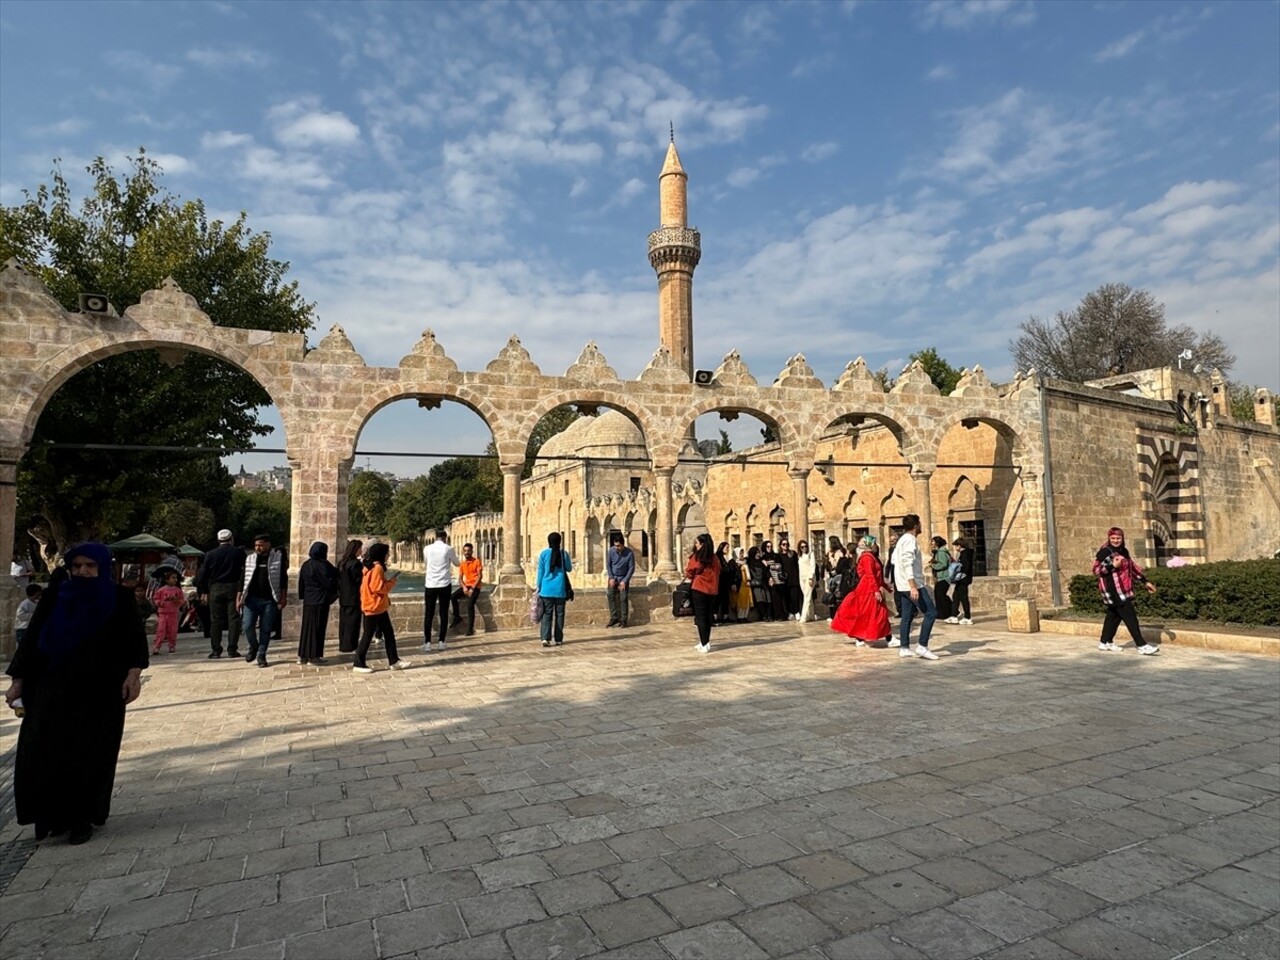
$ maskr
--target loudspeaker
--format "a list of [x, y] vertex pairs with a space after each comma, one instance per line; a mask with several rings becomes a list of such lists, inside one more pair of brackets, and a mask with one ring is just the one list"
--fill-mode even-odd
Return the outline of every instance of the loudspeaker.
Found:
[[79, 308], [81, 312], [90, 313], [108, 313], [110, 309], [110, 305], [106, 296], [99, 294], [79, 294]]
[[695, 371], [694, 376], [694, 384], [702, 386], [711, 386], [714, 378], [714, 371], [701, 369]]

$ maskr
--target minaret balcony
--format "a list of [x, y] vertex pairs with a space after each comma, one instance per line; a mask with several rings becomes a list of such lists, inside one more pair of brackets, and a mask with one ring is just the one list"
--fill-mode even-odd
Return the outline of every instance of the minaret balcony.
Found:
[[700, 233], [694, 228], [683, 226], [663, 226], [651, 233], [648, 238], [649, 259], [655, 268], [662, 262], [681, 262], [696, 266], [700, 259], [701, 253]]

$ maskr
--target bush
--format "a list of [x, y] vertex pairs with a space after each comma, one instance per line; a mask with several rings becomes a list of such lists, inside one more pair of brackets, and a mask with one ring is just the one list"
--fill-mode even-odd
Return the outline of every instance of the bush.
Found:
[[[1135, 601], [1140, 617], [1209, 621], [1259, 626], [1280, 626], [1280, 559], [1226, 561], [1188, 566], [1174, 569], [1160, 568], [1146, 571], [1148, 577], [1159, 589], [1153, 596], [1139, 586]], [[1104, 609], [1096, 578], [1090, 575], [1079, 575], [1072, 578], [1069, 587], [1071, 607], [1076, 612], [1102, 614]]]

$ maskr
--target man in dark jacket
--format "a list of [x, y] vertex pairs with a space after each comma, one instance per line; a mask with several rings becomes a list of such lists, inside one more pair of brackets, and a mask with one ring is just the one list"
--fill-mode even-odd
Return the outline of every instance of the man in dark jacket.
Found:
[[207, 658], [214, 659], [222, 657], [222, 637], [224, 629], [228, 631], [228, 656], [239, 656], [238, 646], [241, 630], [241, 618], [236, 609], [236, 596], [244, 578], [245, 550], [234, 545], [232, 532], [228, 529], [218, 531], [218, 547], [206, 554], [196, 578], [196, 585], [201, 601], [207, 603], [210, 613], [210, 632], [211, 652]]
[[609, 607], [610, 619], [606, 626], [624, 628], [628, 626], [629, 608], [629, 585], [635, 571], [635, 560], [634, 551], [627, 546], [621, 533], [616, 531], [610, 535], [611, 545], [606, 558], [607, 576], [607, 596]]

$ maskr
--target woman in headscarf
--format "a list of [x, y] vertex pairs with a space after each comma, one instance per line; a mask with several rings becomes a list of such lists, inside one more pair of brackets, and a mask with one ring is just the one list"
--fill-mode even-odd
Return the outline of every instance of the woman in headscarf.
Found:
[[748, 578], [752, 592], [753, 602], [759, 621], [763, 622], [772, 619], [771, 608], [771, 602], [772, 594], [769, 585], [769, 571], [761, 557], [761, 548], [754, 546], [747, 551], [747, 562]]
[[1123, 621], [1140, 654], [1149, 655], [1159, 653], [1159, 647], [1149, 644], [1143, 639], [1134, 603], [1135, 582], [1143, 584], [1150, 593], [1154, 594], [1156, 589], [1127, 551], [1123, 529], [1113, 526], [1108, 532], [1107, 542], [1097, 551], [1093, 568], [1106, 610], [1099, 646], [1101, 651], [1117, 651], [1114, 641], [1119, 625]]
[[733, 594], [733, 609], [738, 623], [746, 623], [753, 603], [750, 573], [748, 567], [746, 550], [741, 546], [734, 550], [735, 561], [738, 569], [738, 584]]
[[325, 665], [324, 649], [330, 609], [338, 594], [338, 569], [327, 560], [328, 548], [327, 543], [316, 541], [309, 547], [309, 559], [301, 565], [298, 580], [298, 596], [303, 606], [298, 653], [298, 663], [304, 665], [310, 663]]
[[141, 672], [148, 666], [147, 636], [131, 592], [113, 583], [111, 553], [101, 543], [84, 543], [71, 548], [65, 556], [67, 574], [45, 591], [7, 672], [14, 679], [4, 697], [11, 707], [19, 698], [26, 713], [19, 731], [14, 778], [17, 823], [34, 823], [36, 839], [69, 830], [69, 843], [83, 844], [107, 820], [125, 719], [125, 707], [141, 694]]
[[715, 613], [715, 623], [722, 625], [730, 623], [733, 619], [733, 595], [737, 585], [739, 571], [730, 551], [728, 541], [720, 542], [716, 552], [721, 568], [721, 575]]
[[345, 653], [354, 652], [358, 645], [362, 621], [360, 592], [364, 571], [362, 560], [362, 540], [349, 540], [338, 566], [339, 638], [339, 651]]
[[866, 534], [857, 543], [857, 585], [843, 600], [831, 622], [831, 629], [855, 639], [858, 646], [888, 638], [891, 634], [888, 612], [881, 589], [882, 565], [878, 557], [878, 541], [874, 535]]
[[540, 623], [540, 635], [542, 646], [562, 645], [566, 603], [571, 593], [571, 585], [567, 574], [573, 570], [570, 555], [562, 549], [562, 535], [555, 531], [547, 536], [548, 547], [539, 554], [536, 571], [535, 594], [543, 600], [543, 611]]

